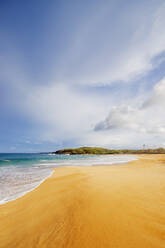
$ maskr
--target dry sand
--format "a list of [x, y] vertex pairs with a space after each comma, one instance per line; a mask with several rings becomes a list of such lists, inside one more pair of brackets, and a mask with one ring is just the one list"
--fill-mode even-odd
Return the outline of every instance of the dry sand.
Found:
[[42, 247], [43, 248], [97, 248], [107, 247], [114, 248], [165, 248], [165, 156], [161, 155], [141, 155], [139, 160], [131, 162], [125, 165], [113, 166], [78, 167], [62, 168], [56, 169], [54, 174], [35, 190], [16, 200], [0, 206], [0, 247], [11, 248], [19, 247], [26, 248]]

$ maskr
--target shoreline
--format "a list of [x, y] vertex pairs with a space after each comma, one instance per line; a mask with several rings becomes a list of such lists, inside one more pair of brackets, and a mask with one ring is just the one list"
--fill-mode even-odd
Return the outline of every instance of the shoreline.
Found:
[[[9, 200], [0, 200], [0, 205], [3, 205], [7, 203], [18, 199], [22, 197], [26, 194], [27, 194], [32, 191], [34, 190], [38, 187], [46, 180], [50, 177], [51, 177], [57, 167], [52, 167], [50, 170], [50, 174], [43, 179], [37, 183], [37, 185], [33, 187], [29, 190], [24, 191], [20, 193], [15, 196], [13, 196], [13, 198]], [[137, 156], [133, 155], [132, 154], [133, 158], [134, 156], [135, 158], [130, 159], [130, 161], [117, 162], [116, 163], [114, 162], [102, 164], [101, 163], [97, 164], [98, 163], [89, 165], [87, 166], [109, 166], [127, 164], [127, 163], [135, 160], [138, 159]], [[120, 156], [124, 156], [121, 154], [110, 154], [114, 157], [115, 156], [119, 157]], [[88, 165], [76, 165], [78, 166], [74, 166], [77, 167], [86, 166]], [[67, 167], [64, 165], [62, 166], [60, 166], [60, 168], [63, 167]], [[123, 155], [126, 156], [130, 156], [128, 155]], [[73, 167], [72, 165], [71, 167]]]
[[51, 177], [54, 172], [55, 168], [53, 169], [51, 169], [50, 174], [51, 175], [49, 175], [43, 179], [33, 188], [29, 190], [25, 191], [21, 193], [17, 196], [16, 197], [16, 198], [10, 200], [4, 201], [6, 200], [1, 200], [0, 202], [0, 206], [16, 200], [23, 197], [25, 195], [29, 193], [37, 188], [50, 177]]
[[164, 208], [165, 200], [165, 182], [164, 178], [165, 172], [165, 156], [161, 155], [138, 155], [138, 160], [131, 161], [120, 166], [109, 166], [105, 165], [101, 166], [81, 167], [66, 167], [56, 168], [55, 172], [34, 190], [15, 200], [0, 205], [0, 225], [1, 229], [0, 238], [0, 247], [4, 248], [35, 247], [43, 248], [47, 247], [84, 248], [116, 247], [129, 248], [135, 247], [150, 248], [162, 248], [165, 242], [165, 212]]

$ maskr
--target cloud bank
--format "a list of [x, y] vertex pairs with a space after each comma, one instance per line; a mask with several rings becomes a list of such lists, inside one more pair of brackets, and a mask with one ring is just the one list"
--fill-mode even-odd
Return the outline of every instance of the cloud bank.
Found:
[[102, 131], [118, 129], [124, 129], [130, 131], [130, 130], [139, 133], [149, 133], [154, 135], [157, 134], [165, 136], [165, 117], [163, 114], [163, 110], [165, 106], [165, 78], [164, 78], [155, 85], [152, 92], [150, 97], [144, 101], [141, 105], [137, 106], [137, 102], [131, 101], [131, 105], [123, 105], [113, 106], [110, 111], [108, 115], [104, 120], [97, 123], [94, 128], [95, 131]]
[[[1, 103], [0, 110], [3, 109], [4, 119], [0, 120], [4, 127], [8, 122], [6, 116], [16, 115], [22, 123], [22, 130], [25, 134], [25, 145], [48, 143], [76, 146], [81, 145], [96, 145], [110, 147], [140, 147], [144, 143], [151, 145], [159, 145], [164, 144], [165, 132], [165, 119], [164, 114], [165, 100], [165, 78], [163, 66], [165, 65], [165, 34], [164, 30], [165, 22], [165, 6], [164, 1], [156, 1], [142, 1], [134, 2], [126, 1], [123, 5], [123, 1], [95, 1], [88, 6], [81, 1], [75, 1], [70, 4], [60, 2], [57, 9], [53, 4], [45, 14], [45, 19], [41, 18], [44, 25], [38, 29], [37, 34], [29, 28], [28, 35], [32, 38], [25, 42], [16, 34], [22, 34], [21, 30], [16, 30], [16, 33], [12, 33], [13, 28], [6, 26], [6, 32], [0, 27], [2, 39], [0, 46], [0, 93]], [[13, 128], [13, 135], [18, 128], [16, 124]], [[43, 30], [40, 34], [38, 30]]]

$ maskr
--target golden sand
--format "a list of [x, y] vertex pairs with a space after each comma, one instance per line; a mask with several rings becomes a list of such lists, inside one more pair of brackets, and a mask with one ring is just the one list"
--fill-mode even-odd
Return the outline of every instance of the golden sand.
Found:
[[161, 155], [141, 155], [139, 160], [131, 162], [126, 165], [112, 166], [79, 167], [61, 168], [56, 169], [54, 174], [35, 190], [16, 200], [0, 206], [0, 247], [7, 248], [32, 248], [36, 247], [43, 248], [109, 248], [165, 248], [165, 156]]

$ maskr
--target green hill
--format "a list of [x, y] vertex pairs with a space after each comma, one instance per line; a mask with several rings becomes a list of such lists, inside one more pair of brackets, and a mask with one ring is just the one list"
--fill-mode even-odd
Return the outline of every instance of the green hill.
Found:
[[81, 148], [69, 149], [65, 149], [59, 150], [54, 153], [58, 154], [109, 154], [110, 152], [110, 150], [108, 149], [97, 147], [79, 147]]
[[138, 150], [131, 150], [127, 149], [123, 150], [115, 150], [98, 147], [82, 147], [78, 148], [68, 149], [56, 150], [58, 151], [51, 153], [54, 154], [61, 154], [78, 155], [89, 154], [94, 155], [98, 155], [115, 154], [165, 154], [165, 149], [163, 148], [152, 149]]

